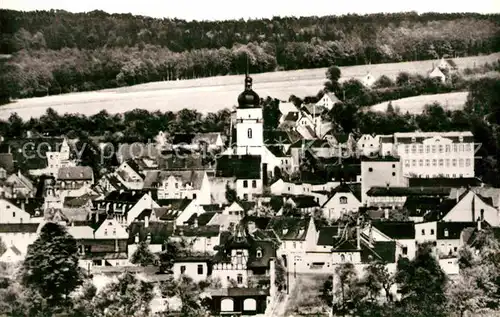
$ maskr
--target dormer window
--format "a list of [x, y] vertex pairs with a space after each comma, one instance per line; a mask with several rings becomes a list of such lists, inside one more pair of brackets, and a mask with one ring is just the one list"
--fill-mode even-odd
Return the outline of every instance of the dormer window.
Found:
[[104, 231], [104, 236], [107, 236], [108, 234], [108, 232], [106, 228]]
[[411, 138], [411, 142], [414, 142], [412, 143], [416, 142], [416, 138], [414, 136]]
[[343, 196], [339, 198], [340, 205], [341, 204], [347, 204], [347, 197], [345, 196]]
[[463, 142], [463, 137], [461, 134], [459, 137], [459, 142]]
[[448, 229], [444, 229], [444, 236], [447, 237], [449, 236], [449, 232]]
[[257, 249], [256, 254], [257, 259], [258, 258], [262, 258], [262, 251], [259, 247], [259, 249]]

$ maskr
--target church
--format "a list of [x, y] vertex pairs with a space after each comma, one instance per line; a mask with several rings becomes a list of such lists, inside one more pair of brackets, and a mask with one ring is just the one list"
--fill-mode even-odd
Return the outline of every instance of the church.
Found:
[[281, 134], [277, 137], [269, 137], [270, 133], [264, 133], [264, 118], [261, 98], [252, 88], [252, 78], [247, 74], [245, 78], [245, 89], [238, 97], [238, 105], [235, 112], [233, 129], [231, 137], [230, 146], [217, 161], [216, 175], [220, 177], [236, 177], [236, 192], [240, 199], [251, 200], [256, 195], [262, 194], [264, 186], [268, 185], [270, 180], [279, 173], [287, 173], [293, 170], [291, 155], [285, 153], [286, 145], [289, 141], [288, 137], [284, 131], [273, 131], [273, 135]]

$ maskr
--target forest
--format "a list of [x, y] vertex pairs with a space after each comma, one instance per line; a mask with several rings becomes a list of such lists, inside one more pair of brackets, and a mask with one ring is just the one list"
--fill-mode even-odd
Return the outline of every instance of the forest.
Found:
[[432, 59], [444, 56], [470, 56], [500, 51], [500, 15], [460, 14], [422, 14], [410, 13], [313, 17], [220, 21], [186, 21], [175, 19], [157, 19], [127, 14], [110, 14], [100, 11], [76, 14], [58, 10], [27, 12], [0, 10], [0, 54], [7, 54], [0, 64], [0, 99], [7, 103], [11, 99], [117, 87], [164, 80], [184, 79], [244, 73], [248, 64], [251, 73], [296, 69]]

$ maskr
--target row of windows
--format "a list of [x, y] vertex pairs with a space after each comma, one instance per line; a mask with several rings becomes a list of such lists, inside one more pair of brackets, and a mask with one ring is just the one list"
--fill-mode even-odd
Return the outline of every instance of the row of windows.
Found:
[[[246, 180], [243, 181], [243, 186], [244, 188], [248, 188], [248, 181]], [[257, 187], [257, 183], [256, 180], [253, 180], [252, 183], [252, 188], [256, 188]]]
[[426, 145], [425, 148], [423, 144], [418, 145], [405, 145], [405, 152], [406, 154], [410, 153], [410, 148], [412, 154], [420, 153], [420, 154], [424, 153], [424, 148], [426, 153], [439, 153], [462, 152], [468, 152], [472, 151], [472, 147], [470, 143], [465, 144], [441, 145]]
[[[199, 275], [203, 275], [203, 265], [197, 265], [197, 274]], [[182, 265], [180, 268], [180, 270], [181, 274], [185, 274], [186, 268], [186, 266]]]
[[[460, 167], [464, 167], [464, 162], [466, 167], [472, 166], [471, 165], [471, 159], [442, 159], [436, 160], [438, 159], [432, 159], [432, 166], [436, 167], [437, 166], [443, 167], [444, 166], [449, 167], [451, 166], [456, 167], [457, 165], [457, 160], [458, 162], [458, 166]], [[427, 159], [425, 160], [421, 159], [419, 160], [405, 160], [405, 167], [411, 167], [409, 166], [415, 167], [419, 166], [422, 167], [424, 166], [424, 160], [425, 162], [425, 166], [427, 167], [431, 166], [431, 160]], [[417, 164], [418, 161], [418, 165]]]

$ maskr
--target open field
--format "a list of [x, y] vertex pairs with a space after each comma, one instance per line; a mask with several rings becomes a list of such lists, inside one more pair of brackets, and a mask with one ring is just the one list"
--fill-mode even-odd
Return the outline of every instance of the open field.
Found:
[[[468, 92], [455, 92], [451, 93], [430, 95], [423, 95], [405, 98], [391, 101], [394, 108], [399, 107], [401, 112], [401, 113], [420, 114], [424, 110], [424, 106], [436, 102], [442, 105], [445, 110], [450, 110], [450, 111], [462, 109], [467, 99]], [[389, 102], [384, 102], [370, 107], [370, 110], [385, 112]]]
[[[238, 94], [244, 89], [243, 75], [231, 75], [189, 80], [157, 82], [127, 87], [90, 92], [75, 93], [63, 95], [18, 100], [13, 103], [0, 107], [0, 119], [7, 119], [12, 112], [16, 112], [24, 119], [41, 116], [50, 106], [60, 114], [69, 113], [80, 113], [86, 115], [92, 115], [104, 109], [111, 113], [119, 113], [138, 108], [149, 110], [176, 111], [186, 108], [195, 109], [203, 113], [212, 112], [235, 105]], [[265, 73], [251, 75], [254, 79], [254, 90], [262, 97], [270, 96], [285, 100], [292, 94], [302, 97], [315, 94], [321, 89], [325, 80], [325, 68]], [[369, 71], [373, 76], [378, 77], [384, 74], [393, 78], [401, 71], [424, 74], [431, 69], [436, 60], [424, 61], [365, 65], [342, 67], [342, 80], [353, 78], [361, 78]], [[500, 52], [491, 55], [453, 59], [460, 69], [471, 67], [500, 59]]]

